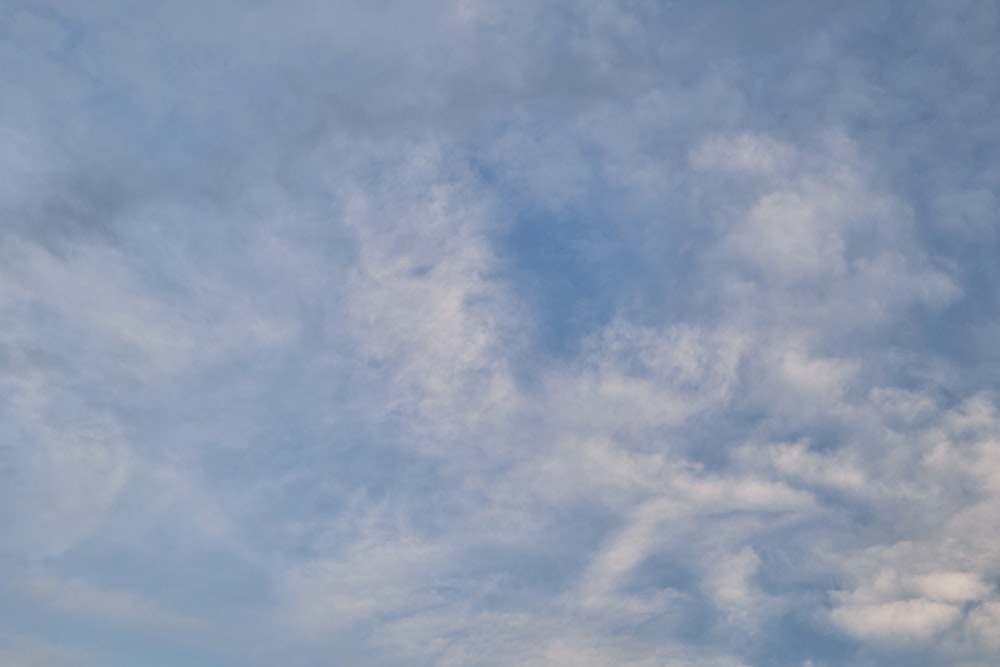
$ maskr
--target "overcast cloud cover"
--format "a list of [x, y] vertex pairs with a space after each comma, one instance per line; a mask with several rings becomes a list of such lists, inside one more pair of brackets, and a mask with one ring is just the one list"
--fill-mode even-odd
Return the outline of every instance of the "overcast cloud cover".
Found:
[[991, 0], [894, 1], [394, 0], [6, 0], [0, 17], [0, 663], [19, 667], [254, 666], [686, 667], [993, 666], [1000, 662], [1000, 237], [1000, 4]]

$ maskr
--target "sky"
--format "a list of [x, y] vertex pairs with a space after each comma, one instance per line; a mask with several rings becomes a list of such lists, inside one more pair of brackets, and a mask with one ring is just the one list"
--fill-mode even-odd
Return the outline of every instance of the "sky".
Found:
[[0, 14], [0, 663], [20, 667], [772, 667], [995, 666], [1000, 660], [1000, 162], [1000, 4], [991, 0], [712, 0], [144, 0], [5, 0]]

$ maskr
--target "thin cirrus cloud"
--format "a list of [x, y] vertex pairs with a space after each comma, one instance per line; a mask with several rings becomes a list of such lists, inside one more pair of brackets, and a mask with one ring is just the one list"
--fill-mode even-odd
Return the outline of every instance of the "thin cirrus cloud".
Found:
[[0, 661], [28, 665], [614, 665], [690, 667], [991, 664], [998, 659], [1000, 424], [996, 403], [997, 122], [998, 11], [987, 2], [788, 3], [530, 2], [154, 2], [136, 7], [107, 0], [79, 6], [20, 0], [0, 8], [0, 217], [0, 564]]

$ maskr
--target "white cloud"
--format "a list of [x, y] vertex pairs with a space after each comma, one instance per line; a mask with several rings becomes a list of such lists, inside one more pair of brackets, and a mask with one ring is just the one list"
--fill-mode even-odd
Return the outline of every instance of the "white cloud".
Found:
[[503, 287], [488, 279], [497, 269], [486, 239], [491, 221], [488, 203], [459, 175], [447, 174], [444, 159], [434, 147], [418, 148], [389, 188], [371, 193], [356, 192], [347, 204], [346, 223], [357, 235], [358, 261], [347, 286], [347, 329], [356, 337], [359, 354], [368, 362], [384, 368], [390, 377], [393, 403], [428, 419], [428, 426], [444, 434], [486, 417], [489, 411], [500, 409], [512, 398], [511, 380], [507, 374], [501, 344], [516, 344], [515, 309]]
[[784, 173], [793, 162], [795, 155], [794, 148], [763, 135], [742, 134], [734, 137], [715, 137], [705, 142], [692, 153], [691, 160], [695, 167], [706, 170], [715, 169], [740, 173], [771, 175], [775, 173]]
[[932, 600], [959, 603], [983, 599], [989, 593], [990, 589], [976, 574], [964, 572], [936, 572], [915, 577], [913, 582], [916, 589], [923, 597]]
[[961, 609], [951, 604], [921, 599], [912, 599], [873, 605], [839, 607], [831, 612], [831, 617], [834, 623], [854, 637], [865, 640], [869, 639], [897, 641], [928, 641], [955, 623], [961, 617]]
[[990, 649], [995, 650], [1000, 649], [1000, 601], [990, 600], [970, 612], [968, 624], [974, 639]]
[[745, 547], [737, 553], [726, 555], [713, 564], [705, 581], [705, 585], [709, 592], [715, 605], [725, 614], [728, 620], [742, 622], [752, 621], [755, 615], [761, 615], [763, 605], [760, 592], [751, 581], [760, 566], [760, 559], [751, 547]]
[[0, 539], [2, 551], [21, 557], [37, 558], [58, 554], [99, 527], [126, 481], [131, 467], [131, 452], [121, 428], [111, 416], [89, 408], [63, 387], [53, 386], [44, 375], [36, 372], [22, 373], [10, 368], [10, 373], [1, 385], [7, 406], [0, 412], [3, 424], [0, 447], [9, 479], [0, 492], [3, 509], [0, 514], [8, 528]]

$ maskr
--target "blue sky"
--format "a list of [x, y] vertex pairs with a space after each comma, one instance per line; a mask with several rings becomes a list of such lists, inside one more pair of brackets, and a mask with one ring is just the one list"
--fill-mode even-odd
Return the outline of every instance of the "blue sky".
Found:
[[990, 1], [761, 2], [212, 0], [51, 2], [12, 0], [0, 5], [0, 664], [28, 667], [222, 666], [777, 667], [995, 665], [1000, 657], [1000, 358], [998, 195], [1000, 184], [1000, 6]]

